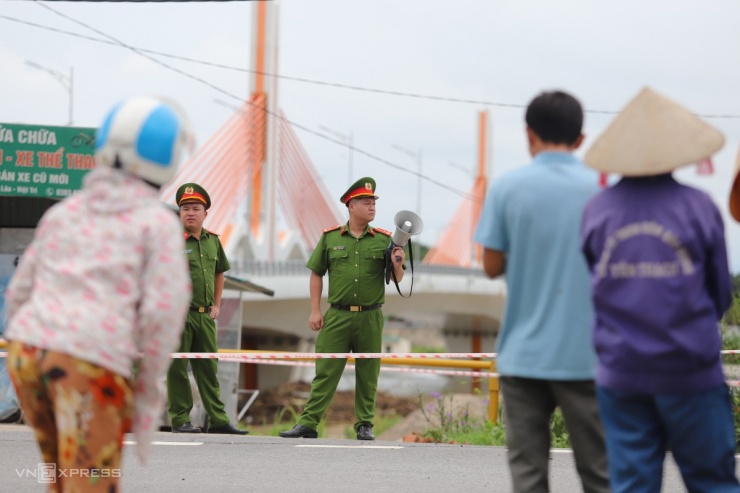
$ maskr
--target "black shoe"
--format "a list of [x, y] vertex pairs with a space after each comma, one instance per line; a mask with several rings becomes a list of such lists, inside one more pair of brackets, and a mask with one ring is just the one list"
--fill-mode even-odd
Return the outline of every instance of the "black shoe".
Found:
[[239, 429], [235, 427], [229, 423], [224, 424], [224, 425], [216, 427], [212, 427], [208, 428], [207, 433], [212, 434], [224, 434], [241, 435], [245, 435], [249, 433], [249, 431]]
[[172, 433], [201, 433], [201, 428], [193, 426], [190, 422], [186, 422], [180, 425], [172, 427]]
[[21, 421], [21, 417], [22, 413], [20, 409], [18, 409], [11, 415], [4, 419], [0, 420], [0, 423], [17, 423]]
[[372, 425], [364, 423], [358, 427], [357, 434], [357, 440], [367, 440], [371, 441], [376, 439], [372, 431]]
[[316, 430], [309, 428], [299, 424], [296, 424], [291, 430], [278, 433], [280, 437], [289, 438], [317, 438], [318, 434]]

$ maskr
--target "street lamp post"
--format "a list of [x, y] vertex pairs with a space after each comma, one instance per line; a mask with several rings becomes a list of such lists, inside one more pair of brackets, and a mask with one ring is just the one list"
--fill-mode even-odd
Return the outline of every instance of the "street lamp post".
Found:
[[[420, 147], [417, 153], [396, 144], [392, 144], [393, 148], [405, 154], [413, 159], [417, 161], [417, 208], [416, 212], [421, 218], [422, 210], [422, 155], [422, 151]], [[416, 257], [421, 260], [421, 234], [419, 234], [416, 245]]]
[[332, 135], [342, 141], [342, 143], [348, 147], [348, 186], [354, 182], [353, 171], [353, 132], [351, 131], [347, 134], [342, 133], [331, 128], [319, 124], [319, 129], [323, 131]]
[[26, 65], [48, 73], [50, 75], [67, 89], [69, 97], [69, 115], [68, 126], [73, 125], [73, 107], [74, 85], [74, 78], [73, 67], [70, 67], [70, 71], [68, 75], [62, 73], [31, 61], [26, 61]]

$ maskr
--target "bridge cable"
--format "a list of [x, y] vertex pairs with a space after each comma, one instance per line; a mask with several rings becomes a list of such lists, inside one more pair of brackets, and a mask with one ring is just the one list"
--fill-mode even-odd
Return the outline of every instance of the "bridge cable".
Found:
[[[246, 99], [240, 97], [202, 78], [181, 70], [151, 56], [143, 51], [97, 29], [79, 20], [73, 18], [45, 4], [40, 0], [29, 0], [34, 2], [39, 6], [48, 10], [59, 16], [82, 26], [100, 35], [107, 37], [118, 45], [131, 51], [157, 64], [178, 74], [210, 87], [216, 91], [242, 103], [246, 103], [261, 110], [277, 119], [282, 120], [306, 132], [345, 147], [350, 147], [343, 142], [328, 136], [288, 119], [283, 116], [268, 109], [255, 105]], [[399, 165], [356, 147], [352, 146], [352, 150], [371, 159], [434, 184], [459, 196], [466, 200], [478, 202], [475, 196], [452, 187], [442, 182]]]
[[[343, 89], [402, 97], [487, 106], [522, 109], [526, 108], [528, 104], [515, 103], [495, 102], [484, 100], [476, 100], [457, 97], [441, 96], [375, 88], [334, 82], [322, 81], [318, 80], [272, 73], [196, 59], [184, 56], [171, 54], [144, 48], [136, 48], [141, 52], [222, 69], [267, 76], [285, 80]], [[124, 46], [108, 40], [84, 35], [0, 14], [0, 18], [38, 28], [113, 46]], [[709, 114], [695, 113], [696, 116], [711, 119], [740, 119], [740, 114]], [[584, 109], [584, 113], [610, 115], [619, 114], [621, 111], [613, 110]]]

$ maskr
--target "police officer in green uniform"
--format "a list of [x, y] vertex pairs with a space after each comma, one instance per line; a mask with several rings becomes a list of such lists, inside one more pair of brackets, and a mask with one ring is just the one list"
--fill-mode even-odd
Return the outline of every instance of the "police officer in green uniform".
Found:
[[[182, 335], [179, 352], [198, 352], [213, 353], [218, 352], [215, 320], [218, 316], [224, 284], [224, 274], [230, 266], [218, 236], [202, 227], [211, 203], [210, 197], [202, 187], [194, 183], [186, 183], [177, 190], [176, 197], [181, 221], [184, 228], [184, 236], [191, 274], [192, 290], [191, 306]], [[243, 435], [249, 433], [231, 425], [220, 397], [220, 387], [217, 375], [217, 359], [191, 359], [190, 363], [207, 416], [208, 427], [204, 431], [211, 433]], [[168, 407], [173, 433], [200, 433], [202, 429], [191, 424], [189, 416], [193, 406], [193, 399], [187, 369], [188, 359], [174, 359], [169, 369], [167, 377], [168, 397]]]
[[[368, 176], [354, 183], [339, 199], [348, 207], [349, 219], [345, 225], [326, 229], [306, 265], [311, 270], [310, 281], [311, 312], [308, 325], [311, 330], [320, 331], [316, 343], [316, 353], [380, 353], [382, 349], [383, 314], [380, 308], [384, 302], [386, 253], [391, 237], [391, 232], [368, 226], [375, 217], [375, 181]], [[290, 430], [278, 433], [282, 438], [316, 438], [318, 425], [334, 396], [338, 383], [346, 364], [346, 359], [316, 359], [316, 375], [312, 382], [310, 396], [297, 424]], [[372, 430], [375, 411], [375, 402], [380, 365], [380, 359], [357, 359], [356, 366], [355, 412], [357, 421], [354, 426], [358, 440], [375, 440]], [[399, 282], [403, 277], [404, 250], [396, 246], [391, 254], [393, 268]], [[323, 275], [329, 273], [328, 301], [331, 306], [323, 316], [320, 305], [323, 286]]]

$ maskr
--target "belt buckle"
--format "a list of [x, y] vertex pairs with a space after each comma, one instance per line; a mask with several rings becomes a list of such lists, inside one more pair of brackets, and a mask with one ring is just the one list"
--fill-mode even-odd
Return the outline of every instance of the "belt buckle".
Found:
[[203, 313], [207, 310], [206, 309], [205, 307], [198, 307], [198, 313]]
[[351, 306], [350, 307], [350, 311], [353, 312], [358, 312], [362, 311], [362, 307], [361, 306], [357, 306], [353, 305]]

